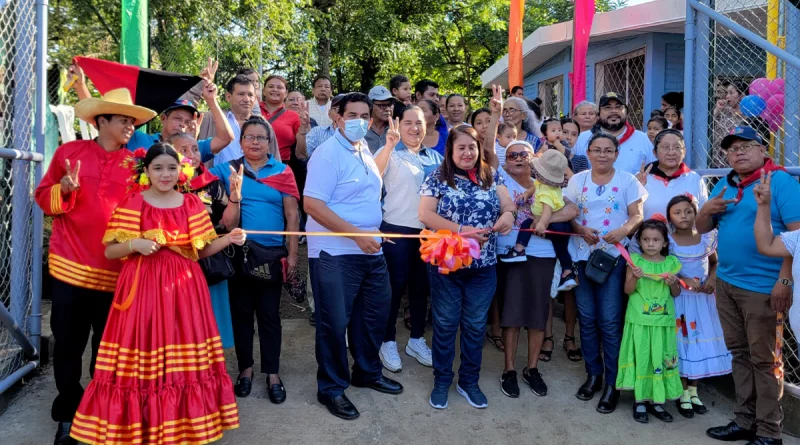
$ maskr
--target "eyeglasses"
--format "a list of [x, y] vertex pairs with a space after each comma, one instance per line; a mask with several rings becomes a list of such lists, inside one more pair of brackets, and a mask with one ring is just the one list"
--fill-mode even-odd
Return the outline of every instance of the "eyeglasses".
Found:
[[612, 150], [608, 149], [604, 150], [598, 149], [589, 149], [588, 152], [594, 155], [600, 155], [611, 156], [615, 154], [616, 154], [616, 150]]
[[659, 146], [656, 150], [660, 153], [668, 153], [672, 152], [679, 153], [683, 151], [684, 147], [680, 145], [675, 145], [671, 146]]
[[504, 108], [502, 113], [505, 114], [511, 115], [515, 114], [520, 111], [519, 110], [512, 108]]
[[257, 141], [260, 143], [264, 143], [269, 141], [269, 138], [266, 136], [262, 136], [247, 135], [243, 136], [243, 141], [250, 142]]
[[524, 160], [529, 158], [529, 154], [526, 150], [521, 152], [513, 152], [507, 153], [507, 159], [511, 160], [515, 160], [519, 159]]
[[756, 143], [753, 143], [749, 144], [745, 144], [738, 146], [731, 146], [726, 149], [727, 154], [742, 153], [752, 148], [757, 147], [761, 147], [761, 145]]
[[622, 111], [626, 108], [625, 107], [624, 105], [606, 105], [600, 109], [607, 112], [612, 111]]

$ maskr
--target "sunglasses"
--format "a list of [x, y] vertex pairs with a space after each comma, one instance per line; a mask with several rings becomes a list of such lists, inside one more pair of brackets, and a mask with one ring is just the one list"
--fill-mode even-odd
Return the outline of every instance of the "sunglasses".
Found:
[[511, 160], [515, 160], [520, 159], [524, 160], [529, 158], [529, 154], [526, 150], [522, 152], [512, 152], [507, 154], [507, 159]]

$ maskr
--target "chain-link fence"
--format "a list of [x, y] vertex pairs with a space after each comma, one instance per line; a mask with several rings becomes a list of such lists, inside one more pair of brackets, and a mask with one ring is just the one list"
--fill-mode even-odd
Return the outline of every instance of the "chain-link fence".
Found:
[[[687, 53], [686, 80], [684, 125], [691, 165], [695, 168], [728, 167], [726, 158], [720, 146], [721, 140], [738, 125], [750, 125], [759, 131], [775, 162], [787, 166], [798, 166], [798, 150], [800, 146], [800, 127], [798, 123], [800, 96], [800, 15], [796, 0], [686, 0], [691, 7], [687, 22]], [[800, 397], [800, 350], [795, 332], [800, 331], [800, 326], [791, 326], [786, 322], [783, 332], [783, 352], [785, 379], [788, 392]]]
[[539, 83], [539, 92], [538, 97], [543, 100], [542, 109], [543, 115], [549, 117], [559, 117], [560, 112], [563, 87], [563, 76], [558, 76]]
[[628, 120], [635, 128], [639, 129], [643, 128], [644, 110], [645, 58], [645, 48], [638, 50], [610, 59], [597, 63], [595, 67], [595, 103], [599, 103], [599, 98], [609, 92], [615, 92], [624, 95], [627, 102], [627, 110]]
[[38, 333], [38, 325], [33, 327], [31, 315], [40, 313], [40, 308], [32, 303], [39, 288], [35, 281], [41, 270], [36, 264], [41, 259], [34, 256], [34, 244], [37, 239], [32, 221], [42, 219], [34, 217], [33, 189], [34, 185], [33, 151], [34, 103], [35, 93], [36, 11], [34, 2], [27, 0], [0, 0], [0, 74], [0, 394], [26, 372], [36, 366], [37, 352], [38, 342], [30, 338]]

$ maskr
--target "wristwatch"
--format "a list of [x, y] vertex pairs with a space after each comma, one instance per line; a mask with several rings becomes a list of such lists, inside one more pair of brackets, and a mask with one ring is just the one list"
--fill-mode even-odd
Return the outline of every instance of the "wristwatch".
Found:
[[793, 282], [791, 279], [787, 278], [779, 278], [778, 282], [786, 286], [793, 286]]

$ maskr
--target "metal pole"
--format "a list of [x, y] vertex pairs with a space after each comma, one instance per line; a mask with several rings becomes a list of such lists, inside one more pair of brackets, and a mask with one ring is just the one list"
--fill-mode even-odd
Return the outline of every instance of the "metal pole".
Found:
[[[30, 162], [16, 160], [11, 162], [12, 212], [11, 220], [10, 289], [10, 311], [18, 323], [25, 327], [29, 289], [29, 240], [28, 231], [30, 227], [31, 189]], [[31, 122], [34, 110], [32, 109], [33, 77], [28, 75], [34, 68], [33, 24], [31, 20], [34, 10], [32, 2], [15, 1], [17, 20], [15, 24], [16, 48], [13, 59], [15, 83], [13, 95], [13, 148], [22, 151], [31, 151]]]
[[33, 361], [27, 363], [22, 367], [10, 375], [0, 382], [0, 394], [2, 394], [26, 375], [33, 370], [39, 365], [39, 361]]
[[5, 326], [25, 353], [26, 358], [34, 360], [39, 358], [39, 354], [38, 350], [26, 336], [21, 325], [14, 318], [4, 305], [0, 305], [0, 325]]
[[724, 15], [714, 10], [703, 4], [698, 0], [687, 0], [687, 4], [691, 4], [693, 8], [726, 27], [731, 32], [749, 41], [755, 45], [769, 53], [774, 54], [796, 68], [800, 70], [800, 57], [792, 54], [770, 43], [753, 32]]
[[[783, 145], [786, 165], [800, 165], [800, 155], [797, 150], [800, 145], [800, 101], [797, 96], [800, 91], [800, 69], [793, 65], [785, 64], [785, 87], [784, 120], [783, 124], [784, 132]], [[797, 8], [787, 4], [785, 10], [785, 39], [787, 51], [796, 54], [800, 54], [800, 12]]]
[[688, 104], [683, 111], [684, 120], [687, 124], [684, 128], [684, 139], [686, 142], [686, 157], [691, 167], [696, 167], [693, 155], [693, 115], [694, 111], [693, 100], [693, 91], [695, 86], [694, 75], [694, 59], [696, 38], [695, 35], [695, 11], [688, 2], [686, 8], [685, 33], [685, 50], [684, 73], [684, 103]]
[[[48, 31], [48, 0], [36, 0], [36, 8], [37, 40], [35, 65], [37, 86], [35, 123], [34, 128], [36, 151], [35, 155], [41, 159], [35, 163], [34, 171], [35, 184], [39, 183], [43, 175], [43, 163], [45, 148], [46, 117], [48, 112], [47, 99], [47, 75], [46, 71]], [[43, 214], [39, 206], [33, 205], [33, 237], [31, 279], [32, 293], [31, 310], [28, 325], [32, 343], [37, 350], [41, 349], [40, 343], [42, 316], [42, 300]]]

